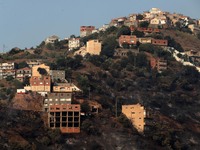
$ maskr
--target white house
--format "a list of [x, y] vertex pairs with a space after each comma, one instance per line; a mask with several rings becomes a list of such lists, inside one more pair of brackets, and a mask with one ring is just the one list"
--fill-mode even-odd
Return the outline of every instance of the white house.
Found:
[[51, 36], [45, 39], [45, 44], [51, 43], [52, 44], [56, 42], [54, 41], [59, 41], [60, 39], [58, 36], [54, 35]]
[[80, 47], [80, 39], [78, 38], [71, 38], [68, 40], [68, 44], [69, 50], [75, 49]]

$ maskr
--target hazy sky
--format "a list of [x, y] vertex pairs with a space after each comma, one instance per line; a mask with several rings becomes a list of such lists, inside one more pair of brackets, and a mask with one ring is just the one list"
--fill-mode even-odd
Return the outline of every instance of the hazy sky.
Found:
[[196, 19], [200, 19], [200, 0], [0, 0], [0, 52], [4, 51], [3, 50], [3, 45], [5, 45], [5, 50], [9, 50], [14, 47], [18, 47], [22, 49], [26, 47], [28, 48], [37, 46], [47, 37], [54, 34], [59, 36], [62, 39], [68, 37], [72, 34], [79, 35], [79, 27], [82, 25], [93, 25], [100, 28], [104, 24], [109, 23], [112, 18], [118, 17], [127, 16], [132, 13], [138, 13], [149, 10], [150, 8], [155, 7], [159, 8], [164, 11], [175, 12], [184, 14]]

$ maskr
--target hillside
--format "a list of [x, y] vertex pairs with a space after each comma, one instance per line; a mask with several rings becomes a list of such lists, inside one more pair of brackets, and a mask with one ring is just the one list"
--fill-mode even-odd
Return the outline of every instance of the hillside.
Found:
[[[174, 28], [161, 29], [161, 33], [145, 33], [142, 31], [132, 30], [127, 26], [119, 25], [118, 27], [112, 26], [106, 30], [80, 38], [81, 45], [85, 45], [87, 41], [94, 39], [101, 41], [101, 51], [99, 55], [86, 54], [85, 56], [77, 55], [73, 55], [77, 49], [72, 50], [68, 50], [66, 45], [67, 41], [56, 41], [56, 44], [48, 45], [43, 42], [30, 53], [25, 50], [12, 50], [8, 53], [1, 56], [0, 62], [16, 62], [20, 66], [27, 65], [24, 61], [35, 59], [40, 59], [53, 70], [64, 70], [66, 75], [66, 79], [74, 84], [83, 91], [80, 93], [73, 93], [73, 99], [72, 104], [80, 104], [82, 113], [81, 120], [81, 133], [77, 134], [61, 134], [59, 129], [52, 130], [47, 126], [47, 113], [43, 111], [43, 99], [40, 95], [33, 92], [26, 94], [16, 94], [16, 89], [22, 88], [26, 83], [22, 83], [13, 78], [9, 77], [0, 81], [0, 149], [42, 149], [49, 150], [56, 149], [60, 150], [65, 149], [79, 150], [84, 149], [93, 150], [141, 150], [145, 149], [166, 150], [198, 150], [200, 146], [200, 74], [194, 67], [188, 66], [184, 66], [175, 60], [169, 47], [158, 44], [136, 42], [132, 44], [125, 43], [119, 44], [119, 37], [122, 35], [134, 35], [140, 38], [147, 38], [161, 40], [167, 36], [171, 37], [171, 44], [181, 47], [185, 50], [200, 50], [200, 43], [196, 36], [187, 33], [181, 32]], [[138, 104], [139, 103], [146, 109], [145, 128], [144, 133], [139, 133], [126, 116], [122, 114], [122, 105]], [[92, 112], [88, 105], [92, 102], [101, 106], [97, 114]], [[121, 49], [126, 52], [121, 55], [115, 56], [116, 49]], [[159, 65], [164, 69], [159, 70]]]
[[200, 40], [195, 36], [191, 34], [183, 32], [176, 30], [162, 30], [162, 32], [164, 35], [165, 36], [170, 36], [175, 39], [176, 42], [180, 43], [183, 48], [185, 51], [192, 50], [200, 51]]

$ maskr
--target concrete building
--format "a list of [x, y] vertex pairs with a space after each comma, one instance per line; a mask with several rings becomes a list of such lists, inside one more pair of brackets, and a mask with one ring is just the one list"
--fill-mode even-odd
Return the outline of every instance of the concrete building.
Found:
[[3, 79], [8, 77], [9, 76], [13, 76], [11, 77], [15, 78], [15, 74], [16, 76], [15, 71], [16, 64], [14, 63], [0, 63], [0, 79]]
[[139, 53], [139, 49], [131, 49], [117, 48], [119, 49], [115, 49], [114, 56], [117, 57], [127, 57], [128, 55], [128, 53], [134, 53], [132, 54], [137, 55]]
[[52, 82], [57, 81], [65, 81], [65, 71], [63, 70], [50, 70], [50, 74], [52, 81]]
[[68, 40], [68, 44], [69, 50], [71, 50], [76, 49], [80, 47], [80, 38], [71, 38]]
[[158, 72], [161, 72], [167, 69], [167, 60], [156, 58], [158, 59], [151, 57], [150, 60], [150, 65], [152, 69], [157, 69]]
[[143, 106], [139, 104], [134, 104], [136, 105], [122, 105], [122, 112], [129, 120], [130, 118], [130, 120], [135, 128], [139, 131], [137, 132], [143, 132], [144, 130], [145, 122], [146, 112]]
[[32, 69], [32, 76], [39, 77], [43, 76], [39, 73], [38, 68], [39, 70], [39, 68], [47, 70], [46, 71], [47, 75], [51, 74], [50, 73], [50, 67], [45, 65], [46, 64], [39, 64], [41, 65], [33, 66]]
[[101, 49], [101, 42], [98, 41], [100, 40], [90, 40], [87, 42], [86, 51], [86, 52], [92, 55], [100, 55]]
[[35, 66], [42, 64], [42, 60], [28, 60], [30, 61], [26, 61], [26, 62], [31, 69], [34, 65]]
[[80, 133], [80, 105], [74, 104], [64, 104], [62, 105], [52, 105], [49, 107], [48, 120], [48, 124], [50, 128], [55, 129], [61, 129], [59, 130], [63, 133]]
[[53, 92], [57, 93], [58, 92], [63, 92], [61, 93], [68, 92], [66, 93], [73, 92], [80, 92], [81, 90], [76, 86], [72, 83], [55, 83], [57, 84], [53, 85]]
[[81, 26], [80, 29], [80, 37], [84, 37], [92, 34], [92, 31], [95, 30], [95, 26]]
[[142, 44], [152, 43], [151, 42], [151, 38], [150, 37], [147, 37], [143, 38], [138, 38], [138, 41]]
[[40, 93], [40, 92], [43, 93], [43, 92], [46, 93], [51, 91], [51, 80], [50, 76], [44, 76], [40, 77], [38, 76], [32, 76], [30, 79], [30, 89], [28, 90], [34, 91]]
[[135, 45], [137, 42], [137, 37], [133, 35], [121, 35], [119, 38], [119, 44], [121, 48], [123, 44], [124, 43], [128, 43], [126, 44], [133, 45], [131, 44]]
[[16, 64], [14, 63], [0, 63], [0, 70], [4, 70], [2, 69], [9, 70], [14, 70], [16, 66]]
[[54, 35], [51, 36], [45, 39], [45, 44], [49, 44], [47, 43], [53, 44], [57, 41], [61, 40], [60, 39], [58, 36]]
[[44, 100], [44, 111], [47, 112], [49, 111], [49, 106], [54, 105], [60, 105], [67, 104], [71, 104], [72, 98], [72, 93], [47, 93]]
[[31, 77], [32, 73], [32, 69], [27, 67], [19, 69], [16, 70], [16, 79], [22, 82], [24, 81], [25, 77]]
[[159, 39], [152, 39], [152, 44], [158, 46], [168, 46], [168, 41], [167, 40]]
[[152, 14], [159, 14], [164, 13], [158, 8], [151, 8], [149, 12]]

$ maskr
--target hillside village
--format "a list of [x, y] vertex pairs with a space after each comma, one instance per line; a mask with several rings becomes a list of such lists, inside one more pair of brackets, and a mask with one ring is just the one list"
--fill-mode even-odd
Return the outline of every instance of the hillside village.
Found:
[[[25, 49], [14, 48], [0, 56], [0, 111], [6, 113], [0, 117], [4, 121], [0, 127], [5, 128], [3, 124], [7, 124], [11, 131], [0, 130], [0, 147], [4, 149], [36, 149], [40, 148], [47, 149], [62, 149], [66, 148], [77, 149], [83, 148], [88, 149], [124, 149], [143, 149], [147, 146], [152, 149], [195, 149], [199, 147], [200, 125], [199, 105], [200, 75], [200, 21], [180, 14], [164, 12], [157, 8], [153, 8], [141, 14], [131, 14], [127, 17], [114, 18], [110, 22], [97, 29], [93, 26], [80, 26], [80, 36], [72, 35], [68, 38], [62, 39], [55, 35], [48, 37], [35, 48]], [[25, 123], [32, 123], [31, 129], [41, 134], [32, 135]], [[13, 117], [16, 124], [20, 128], [19, 132], [14, 128], [9, 117]], [[184, 45], [188, 37], [197, 42]], [[32, 117], [31, 121], [26, 120], [26, 116]], [[181, 37], [182, 41], [175, 40]], [[37, 139], [31, 143], [32, 138]], [[41, 128], [35, 125], [40, 124]], [[20, 114], [16, 118], [15, 114]], [[14, 139], [9, 139], [11, 135]], [[14, 133], [18, 134], [14, 137]]]

